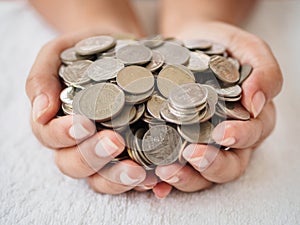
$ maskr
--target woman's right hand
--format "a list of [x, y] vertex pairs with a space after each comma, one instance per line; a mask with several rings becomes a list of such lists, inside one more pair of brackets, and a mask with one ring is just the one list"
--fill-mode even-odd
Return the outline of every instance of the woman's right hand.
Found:
[[[74, 178], [86, 178], [92, 188], [98, 192], [110, 194], [117, 194], [125, 192], [134, 188], [140, 191], [152, 189], [157, 183], [157, 179], [155, 175], [151, 174], [147, 175], [145, 170], [132, 160], [127, 160], [114, 164], [107, 164], [123, 151], [125, 146], [123, 138], [118, 134], [110, 130], [103, 130], [97, 133], [94, 123], [88, 119], [80, 115], [72, 116], [55, 117], [60, 107], [61, 103], [59, 97], [62, 87], [58, 75], [58, 70], [61, 63], [60, 58], [60, 53], [65, 49], [74, 45], [80, 40], [86, 37], [96, 35], [95, 31], [86, 31], [82, 32], [64, 35], [50, 42], [43, 47], [38, 55], [27, 80], [26, 87], [26, 91], [32, 105], [31, 120], [32, 129], [35, 135], [43, 145], [55, 150], [55, 161], [58, 167], [64, 174]], [[98, 34], [106, 33], [100, 31]]]

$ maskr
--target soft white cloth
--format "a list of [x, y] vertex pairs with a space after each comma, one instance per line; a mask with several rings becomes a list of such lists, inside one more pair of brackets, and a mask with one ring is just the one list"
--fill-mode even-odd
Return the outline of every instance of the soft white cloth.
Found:
[[128, 193], [117, 196], [102, 195], [94, 193], [83, 180], [74, 180], [61, 174], [54, 164], [51, 152], [40, 145], [32, 135], [28, 120], [30, 107], [24, 89], [26, 77], [37, 53], [41, 46], [56, 35], [24, 2], [5, 1], [0, 3], [0, 74], [1, 78], [0, 87], [1, 118], [0, 133], [0, 224], [137, 224], [267, 224], [300, 224], [300, 151], [298, 142], [300, 134], [298, 115], [300, 115], [299, 94], [300, 68], [299, 64], [300, 40], [299, 20], [300, 16], [300, 1], [270, 1], [262, 3], [249, 25], [248, 29], [258, 34], [269, 42], [280, 62], [286, 79], [282, 94], [276, 99], [278, 111], [278, 123], [275, 131], [254, 155], [251, 163], [245, 174], [239, 179], [230, 183], [216, 186], [209, 190], [197, 193], [187, 194], [175, 191], [165, 200], [157, 200], [152, 193]]

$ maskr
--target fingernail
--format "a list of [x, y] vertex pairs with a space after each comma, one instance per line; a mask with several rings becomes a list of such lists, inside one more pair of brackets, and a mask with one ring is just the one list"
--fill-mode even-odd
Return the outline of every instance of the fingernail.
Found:
[[168, 183], [172, 183], [170, 184], [175, 183], [179, 182], [180, 178], [179, 180], [179, 177], [175, 176], [172, 177], [168, 179], [163, 180]]
[[91, 135], [89, 131], [85, 129], [82, 125], [78, 123], [79, 124], [75, 124], [70, 127], [69, 131], [69, 135], [73, 138], [79, 140], [87, 137]]
[[195, 149], [190, 146], [188, 146], [183, 152], [182, 154], [185, 159], [188, 160], [191, 158], [192, 158], [193, 153], [194, 155]]
[[153, 185], [149, 186], [145, 185], [143, 185], [139, 187], [143, 190], [149, 190], [153, 189]]
[[201, 172], [205, 171], [208, 167], [210, 164], [210, 162], [204, 157], [197, 157], [199, 158], [194, 158], [190, 160], [190, 163], [194, 164], [192, 165], [194, 166]]
[[251, 109], [253, 113], [254, 118], [255, 118], [259, 115], [263, 108], [265, 104], [266, 100], [265, 96], [262, 91], [259, 91], [255, 93], [252, 99], [252, 104]]
[[118, 146], [114, 143], [107, 137], [102, 137], [98, 142], [95, 147], [95, 152], [99, 157], [104, 158], [111, 156], [119, 150]]
[[230, 127], [225, 124], [219, 124], [214, 130], [212, 134], [212, 138], [215, 139], [213, 140], [219, 144], [226, 146], [230, 146], [236, 143], [236, 141], [235, 137], [228, 137], [224, 139], [224, 137], [227, 129], [227, 133], [230, 133]]
[[127, 173], [123, 171], [124, 172], [121, 172], [120, 176], [120, 180], [122, 184], [126, 185], [131, 186], [137, 185], [138, 183], [142, 182], [142, 180], [138, 178], [136, 179], [130, 177]]
[[34, 98], [32, 113], [33, 111], [33, 119], [35, 122], [39, 118], [45, 113], [48, 108], [49, 104], [49, 100], [46, 94], [41, 94]]

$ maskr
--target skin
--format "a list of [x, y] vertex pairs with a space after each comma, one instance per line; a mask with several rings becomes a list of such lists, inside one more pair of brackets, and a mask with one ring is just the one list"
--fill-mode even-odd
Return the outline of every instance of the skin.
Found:
[[[86, 6], [80, 22], [73, 18], [83, 7], [79, 2], [59, 1], [59, 5], [64, 4], [64, 7], [75, 8], [65, 15], [57, 9], [58, 1], [47, 1], [31, 0], [32, 3], [48, 21], [64, 33], [59, 37], [45, 45], [40, 51], [28, 77], [26, 87], [27, 94], [32, 104], [32, 116], [31, 120], [32, 130], [42, 144], [54, 150], [56, 163], [61, 172], [73, 178], [86, 178], [91, 188], [100, 193], [113, 194], [119, 194], [130, 190], [143, 191], [151, 190], [159, 198], [164, 198], [170, 193], [173, 187], [184, 192], [190, 192], [199, 191], [210, 187], [215, 183], [223, 183], [231, 181], [241, 176], [247, 167], [253, 152], [269, 135], [274, 128], [276, 115], [272, 99], [280, 92], [282, 84], [282, 77], [280, 69], [268, 45], [256, 36], [230, 24], [238, 24], [253, 5], [253, 1], [247, 0], [242, 1], [236, 0], [219, 1], [191, 0], [184, 1], [162, 0], [160, 15], [160, 33], [167, 37], [173, 36], [181, 39], [196, 38], [205, 38], [222, 44], [228, 48], [229, 52], [243, 64], [248, 63], [252, 65], [254, 69], [251, 75], [242, 85], [243, 93], [242, 104], [253, 114], [250, 121], [226, 121], [218, 125], [213, 132], [213, 138], [220, 144], [231, 147], [232, 151], [221, 151], [211, 146], [190, 144], [183, 152], [183, 157], [190, 163], [186, 165], [175, 163], [171, 165], [157, 167], [155, 171], [148, 172], [131, 160], [127, 160], [116, 164], [106, 164], [124, 150], [124, 141], [120, 135], [111, 131], [103, 131], [97, 132], [93, 123], [84, 117], [78, 116], [74, 117], [70, 116], [54, 118], [60, 106], [59, 96], [61, 87], [57, 73], [60, 62], [59, 56], [60, 52], [86, 37], [99, 34], [129, 32], [139, 36], [143, 33], [128, 2], [124, 1], [124, 7], [115, 7], [119, 1], [91, 1], [90, 8]], [[75, 135], [71, 132], [73, 125], [80, 126], [86, 131]], [[97, 144], [100, 140], [101, 145], [100, 152], [105, 158], [95, 154]], [[111, 13], [102, 14], [98, 12], [97, 7]], [[123, 21], [121, 22], [113, 15], [118, 15]], [[113, 145], [104, 142], [108, 138]], [[182, 21], [182, 15], [186, 15], [186, 19]], [[116, 4], [108, 4], [103, 2], [113, 2]], [[55, 19], [51, 10], [56, 13]], [[83, 17], [87, 11], [89, 16]], [[173, 26], [176, 20], [178, 26]], [[84, 24], [91, 24], [87, 28]]]

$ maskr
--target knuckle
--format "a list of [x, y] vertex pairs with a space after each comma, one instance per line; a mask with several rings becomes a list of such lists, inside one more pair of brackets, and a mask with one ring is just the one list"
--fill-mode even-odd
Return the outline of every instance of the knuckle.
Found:
[[64, 161], [62, 156], [57, 150], [55, 153], [55, 158], [54, 156], [55, 163], [58, 168], [61, 172], [62, 173], [65, 175], [69, 175], [66, 170], [65, 166], [64, 165]]

